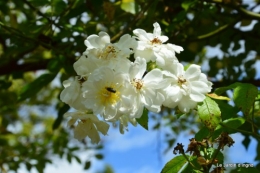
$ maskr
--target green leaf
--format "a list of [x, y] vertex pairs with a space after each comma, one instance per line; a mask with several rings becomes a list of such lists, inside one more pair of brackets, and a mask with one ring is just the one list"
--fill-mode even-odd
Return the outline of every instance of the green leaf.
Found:
[[39, 77], [32, 82], [28, 84], [22, 88], [19, 96], [18, 97], [18, 101], [22, 101], [35, 95], [44, 87], [48, 84], [55, 78], [56, 74], [51, 73], [48, 73], [44, 74]]
[[[224, 121], [219, 125], [217, 127], [213, 134], [212, 138], [214, 139], [218, 137], [222, 132], [226, 132], [230, 134], [238, 132], [235, 129], [239, 127], [245, 123], [245, 119], [241, 117], [236, 117], [238, 118], [231, 118]], [[222, 124], [224, 125], [221, 125]]]
[[81, 164], [81, 161], [79, 157], [77, 156], [73, 156], [78, 163]]
[[235, 103], [237, 107], [241, 109], [245, 116], [248, 116], [257, 96], [258, 92], [258, 88], [251, 84], [242, 83], [238, 83], [240, 84], [234, 89], [234, 93], [233, 98]]
[[235, 84], [232, 84], [226, 87], [221, 87], [216, 89], [214, 93], [217, 93], [215, 94], [220, 95], [228, 90], [233, 89], [239, 84], [237, 83], [233, 83]]
[[177, 114], [176, 115], [177, 119], [178, 119], [182, 116], [187, 114], [184, 113], [179, 113]]
[[208, 128], [204, 126], [204, 127], [199, 130], [195, 135], [195, 139], [198, 141], [200, 141], [206, 138], [210, 135], [210, 132]]
[[141, 117], [136, 119], [139, 124], [144, 128], [147, 130], [148, 130], [148, 110], [145, 108], [144, 107], [143, 113]]
[[[260, 160], [260, 152], [256, 152], [257, 154], [254, 160]], [[258, 142], [257, 146], [256, 151], [260, 151], [260, 143]]]
[[239, 110], [237, 107], [232, 106], [226, 102], [218, 100], [216, 100], [216, 102], [218, 105], [220, 109], [221, 113], [222, 120], [224, 121], [224, 120], [232, 118], [237, 117], [237, 112], [238, 114]]
[[214, 99], [219, 100], [225, 100], [230, 101], [230, 98], [224, 96], [220, 96], [214, 93], [211, 93], [206, 95]]
[[67, 154], [67, 160], [70, 164], [71, 163], [72, 157], [72, 155], [71, 154]]
[[186, 1], [181, 4], [181, 5], [184, 10], [187, 11], [190, 7], [191, 6], [195, 3], [191, 1]]
[[4, 90], [9, 88], [12, 84], [12, 82], [3, 80], [0, 80], [0, 89], [4, 89]]
[[103, 155], [101, 154], [96, 154], [95, 157], [100, 160], [103, 159]]
[[245, 137], [243, 141], [242, 142], [242, 143], [245, 147], [247, 150], [249, 145], [250, 144], [251, 140], [249, 137], [249, 135], [244, 135]]
[[136, 13], [135, 6], [135, 0], [122, 0], [121, 7], [121, 9], [127, 12], [134, 14]]
[[164, 167], [161, 172], [162, 173], [176, 173], [180, 171], [183, 166], [184, 166], [187, 161], [183, 155], [180, 155], [173, 158], [173, 159], [166, 163]]
[[60, 102], [59, 105], [58, 111], [58, 115], [53, 124], [52, 129], [54, 130], [58, 128], [61, 123], [63, 119], [63, 115], [70, 109], [70, 106], [64, 103]]
[[47, 68], [50, 72], [54, 72], [57, 73], [62, 67], [61, 68], [61, 63], [59, 58], [54, 58], [50, 60], [47, 66]]
[[198, 114], [203, 123], [212, 131], [215, 129], [221, 120], [221, 113], [217, 103], [213, 100], [208, 97], [205, 97], [207, 98], [203, 101], [202, 105], [198, 105]]
[[216, 153], [218, 153], [215, 159], [219, 160], [218, 161], [218, 163], [222, 163], [223, 165], [224, 157], [224, 156], [222, 152], [217, 150], [218, 149], [212, 148], [207, 148], [206, 150], [207, 154], [207, 158], [206, 159], [212, 160]]
[[92, 162], [88, 161], [85, 163], [84, 170], [85, 170], [89, 169], [91, 165], [91, 163]]

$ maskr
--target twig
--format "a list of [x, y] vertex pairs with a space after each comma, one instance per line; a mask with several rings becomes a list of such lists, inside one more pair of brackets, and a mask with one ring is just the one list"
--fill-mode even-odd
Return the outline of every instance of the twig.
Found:
[[121, 31], [111, 38], [111, 42], [116, 40], [121, 36], [131, 27], [135, 24], [136, 24], [136, 23], [143, 15], [149, 8], [154, 1], [150, 1], [150, 3], [148, 3], [148, 4], [143, 10], [138, 13], [140, 14], [137, 14], [130, 24], [129, 24], [125, 27]]

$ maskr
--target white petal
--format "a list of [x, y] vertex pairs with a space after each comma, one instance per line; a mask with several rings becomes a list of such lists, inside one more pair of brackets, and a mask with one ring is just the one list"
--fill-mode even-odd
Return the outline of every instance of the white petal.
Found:
[[200, 77], [201, 72], [200, 67], [200, 66], [193, 64], [191, 65], [190, 65], [188, 69], [187, 69], [185, 73], [184, 78], [194, 81], [194, 80], [198, 80]]
[[156, 85], [158, 85], [161, 80], [162, 82], [162, 76], [163, 78], [162, 71], [158, 69], [154, 69], [152, 70], [145, 75], [143, 79], [145, 85], [148, 85], [152, 87], [156, 87]]
[[153, 34], [156, 38], [157, 37], [161, 36], [161, 30], [160, 26], [157, 22], [153, 24], [154, 28]]
[[168, 43], [167, 45], [168, 49], [169, 49], [177, 53], [179, 53], [184, 50], [181, 46], [176, 45]]
[[163, 43], [167, 41], [168, 39], [168, 37], [166, 36], [159, 36], [158, 39]]
[[103, 44], [105, 46], [106, 43], [110, 43], [110, 36], [105, 32], [101, 31], [100, 33], [99, 31], [100, 43], [101, 44]]
[[109, 128], [109, 124], [106, 123], [102, 121], [94, 121], [95, 126], [96, 126], [98, 131], [102, 133], [103, 135], [107, 135], [108, 130]]
[[188, 97], [183, 97], [183, 99], [178, 103], [178, 107], [180, 110], [181, 111], [185, 113], [188, 113], [190, 110], [191, 109], [195, 108], [197, 104], [198, 103], [192, 100], [187, 96]]
[[194, 81], [190, 82], [190, 83], [192, 90], [193, 91], [194, 91], [205, 94], [208, 92], [208, 85], [205, 83], [201, 81]]
[[139, 40], [144, 41], [149, 41], [149, 39], [145, 30], [141, 29], [136, 29], [132, 31], [134, 32], [133, 33], [137, 36]]
[[130, 68], [130, 72], [129, 73], [131, 78], [143, 79], [142, 78], [142, 77], [146, 70], [146, 65], [147, 67], [146, 61], [145, 59], [140, 57], [136, 57], [136, 60], [135, 61]]

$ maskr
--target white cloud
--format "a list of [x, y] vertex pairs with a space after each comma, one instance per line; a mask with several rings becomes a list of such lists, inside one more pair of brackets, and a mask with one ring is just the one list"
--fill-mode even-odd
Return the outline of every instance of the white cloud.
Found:
[[156, 140], [157, 142], [157, 135], [155, 131], [147, 131], [141, 127], [130, 127], [128, 132], [124, 132], [126, 133], [123, 135], [121, 135], [118, 131], [117, 129], [116, 131], [114, 130], [109, 132], [109, 136], [106, 137], [106, 143], [108, 150], [113, 151], [123, 152], [129, 150], [136, 148], [140, 148], [142, 147], [149, 146], [149, 144], [153, 144]]

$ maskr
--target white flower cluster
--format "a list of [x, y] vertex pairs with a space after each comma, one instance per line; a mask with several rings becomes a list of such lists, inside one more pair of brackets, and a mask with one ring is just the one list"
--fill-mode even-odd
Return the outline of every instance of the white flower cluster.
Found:
[[[142, 116], [144, 108], [156, 113], [160, 112], [162, 105], [171, 108], [178, 106], [179, 110], [185, 113], [196, 107], [197, 103], [204, 101], [206, 93], [210, 92], [212, 83], [208, 81], [205, 74], [201, 73], [200, 66], [194, 64], [189, 66], [185, 72], [183, 65], [176, 59], [176, 53], [183, 51], [182, 47], [168, 43], [164, 43], [168, 40], [168, 36], [161, 36], [161, 29], [158, 23], [153, 23], [154, 29], [153, 33], [148, 33], [141, 29], [135, 29], [133, 32], [135, 36], [123, 35], [117, 43], [111, 43], [109, 34], [100, 31], [99, 35], [91, 35], [84, 41], [87, 48], [83, 54], [73, 66], [78, 76], [72, 81], [67, 80], [63, 82], [65, 89], [61, 92], [60, 99], [78, 111], [66, 114], [67, 117], [71, 117], [69, 125], [75, 125], [74, 132], [75, 138], [80, 140], [88, 136], [93, 143], [98, 143], [100, 139], [98, 131], [106, 135], [109, 128], [108, 122], [114, 123], [119, 122], [120, 131], [122, 134], [127, 127], [129, 122], [136, 126], [136, 119]], [[156, 64], [157, 67], [147, 72], [147, 62], [151, 62]], [[134, 62], [130, 61], [130, 55], [134, 60]], [[98, 116], [103, 120], [97, 119]]]

